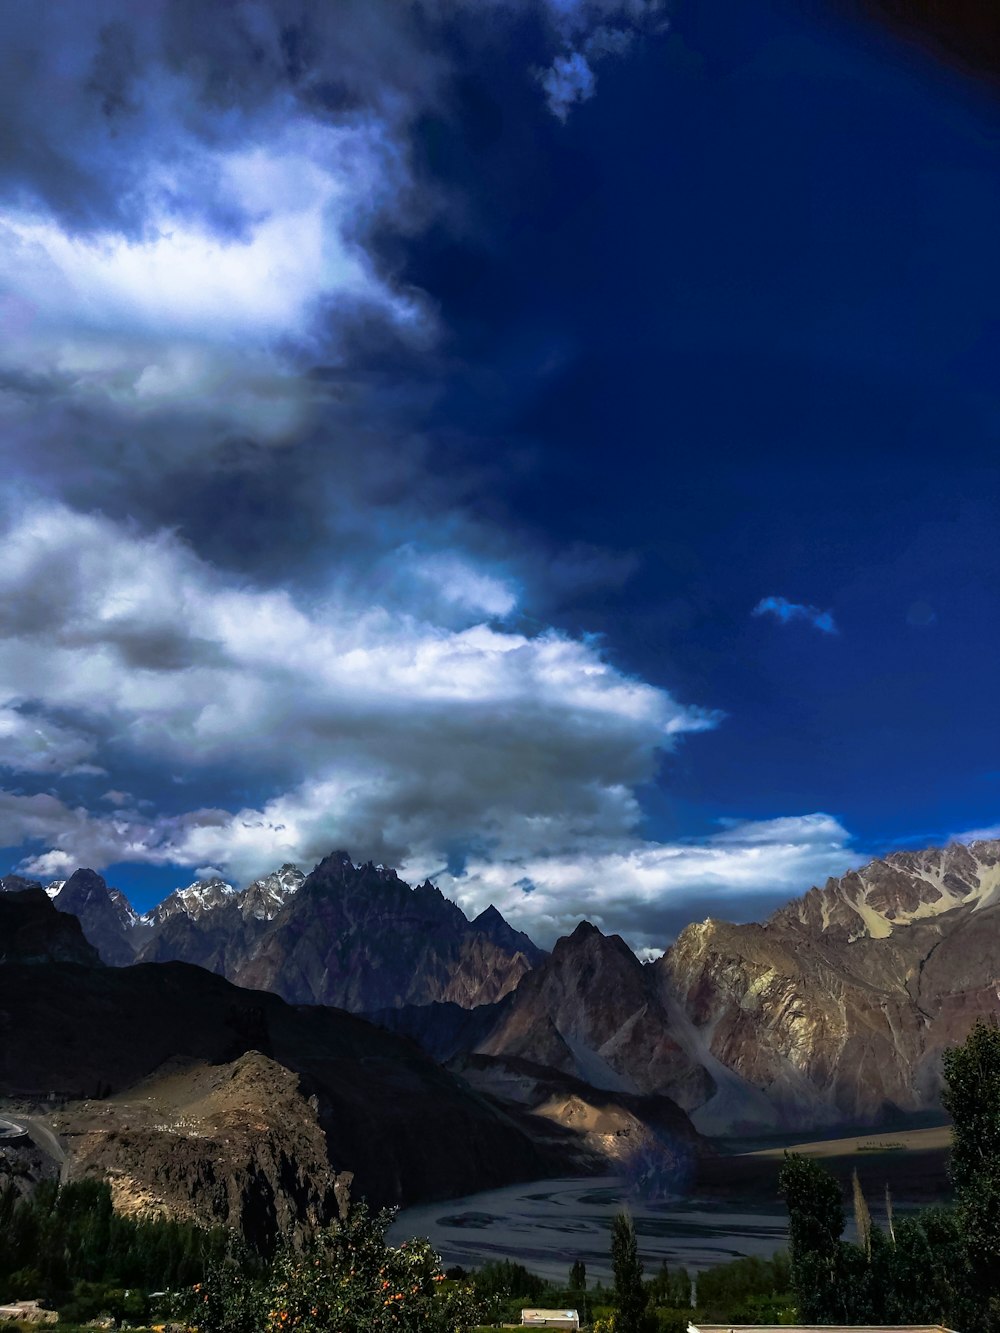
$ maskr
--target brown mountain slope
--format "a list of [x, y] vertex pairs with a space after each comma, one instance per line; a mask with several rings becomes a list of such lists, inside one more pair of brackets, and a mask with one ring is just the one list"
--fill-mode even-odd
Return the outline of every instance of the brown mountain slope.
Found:
[[945, 1046], [963, 1039], [976, 1015], [1000, 1012], [1000, 842], [983, 842], [918, 853], [896, 853], [816, 889], [777, 912], [766, 925], [736, 925], [710, 920], [687, 928], [655, 967], [660, 993], [675, 1019], [678, 1038], [714, 1072], [725, 1070], [716, 1093], [696, 1114], [700, 1128], [731, 1128], [741, 1121], [799, 1125], [874, 1120], [895, 1110], [914, 1111], [937, 1104], [940, 1054]]
[[643, 966], [620, 937], [605, 935], [585, 921], [569, 937], [559, 940], [547, 961], [526, 976], [498, 1016], [497, 1026], [475, 1044], [475, 1051], [488, 1055], [521, 1058], [572, 1075], [595, 1087], [626, 1092], [667, 1094], [685, 1108], [701, 1104], [711, 1091], [711, 1079], [674, 1038], [670, 1019], [659, 997], [652, 972]]
[[162, 1216], [233, 1227], [259, 1249], [269, 1248], [281, 1234], [300, 1239], [333, 1216], [337, 1179], [328, 1162], [326, 1138], [319, 1123], [316, 1098], [306, 1098], [297, 1075], [252, 1050], [231, 1063], [219, 1065], [192, 1064], [161, 1073], [108, 1100], [68, 1104], [51, 1120], [69, 1154], [68, 1180], [95, 1177], [109, 1181], [116, 1211], [143, 1217]]
[[230, 1062], [254, 1049], [299, 1075], [307, 1096], [315, 1096], [333, 1170], [354, 1172], [360, 1191], [379, 1203], [448, 1196], [545, 1172], [551, 1168], [525, 1133], [490, 1104], [422, 1055], [415, 1046], [342, 1011], [320, 1008], [292, 1008], [274, 995], [238, 989], [223, 979], [187, 964], [139, 965], [126, 969], [86, 968], [63, 964], [0, 966], [0, 1093], [55, 1093], [72, 1099], [123, 1091], [177, 1057], [214, 1064]]

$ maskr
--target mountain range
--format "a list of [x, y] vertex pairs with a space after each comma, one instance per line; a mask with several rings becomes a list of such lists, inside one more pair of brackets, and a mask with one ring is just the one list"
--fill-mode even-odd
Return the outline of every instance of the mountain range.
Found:
[[240, 986], [276, 992], [291, 1003], [319, 1003], [365, 1014], [418, 1040], [436, 1060], [460, 1060], [469, 1055], [522, 1060], [604, 1090], [671, 1097], [707, 1132], [873, 1121], [937, 1105], [940, 1050], [963, 1036], [974, 1014], [997, 1011], [1000, 986], [1000, 841], [982, 841], [919, 852], [897, 852], [811, 890], [762, 922], [738, 925], [712, 919], [689, 925], [656, 963], [642, 964], [622, 940], [585, 923], [546, 954], [491, 907], [472, 920], [428, 882], [411, 888], [392, 870], [333, 853], [307, 875], [288, 865], [240, 890], [214, 879], [177, 890], [144, 917], [94, 872], [83, 870], [47, 889], [58, 910], [75, 914], [105, 963], [185, 961], [218, 973]]
[[[466, 1007], [497, 1000], [510, 991], [544, 955], [524, 933], [512, 929], [492, 906], [472, 921], [429, 882], [410, 888], [390, 869], [369, 863], [356, 866], [345, 852], [326, 857], [309, 875], [289, 864], [239, 890], [217, 877], [178, 888], [144, 916], [135, 912], [125, 895], [91, 870], [79, 869], [69, 878], [45, 886], [57, 910], [78, 916], [85, 936], [108, 966], [124, 966], [137, 962], [186, 961], [222, 975], [240, 986], [273, 991], [293, 1003], [324, 1004], [359, 1012], [403, 1004], [450, 1000]], [[5, 888], [27, 888], [31, 882], [14, 875], [0, 882]]]

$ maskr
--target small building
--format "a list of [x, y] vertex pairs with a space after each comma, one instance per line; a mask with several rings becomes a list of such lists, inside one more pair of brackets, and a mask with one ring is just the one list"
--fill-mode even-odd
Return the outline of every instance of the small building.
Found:
[[545, 1328], [553, 1328], [569, 1330], [580, 1330], [580, 1320], [578, 1311], [574, 1309], [544, 1309], [530, 1308], [521, 1310], [521, 1323], [522, 1327]]
[[41, 1308], [37, 1300], [11, 1302], [6, 1305], [0, 1306], [0, 1321], [18, 1321], [28, 1323], [46, 1324], [58, 1322], [58, 1314], [54, 1311]]

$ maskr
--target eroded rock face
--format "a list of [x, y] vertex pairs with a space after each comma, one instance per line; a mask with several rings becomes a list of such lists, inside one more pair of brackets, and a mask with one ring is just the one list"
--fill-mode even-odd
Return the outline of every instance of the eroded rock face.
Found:
[[196, 1064], [143, 1082], [130, 1095], [110, 1101], [70, 1104], [55, 1117], [55, 1128], [68, 1148], [70, 1180], [92, 1177], [109, 1180], [116, 1210], [132, 1216], [180, 1218], [208, 1226], [221, 1225], [239, 1230], [255, 1247], [267, 1250], [284, 1234], [299, 1242], [334, 1216], [334, 1177], [315, 1101], [304, 1096], [298, 1076], [253, 1050], [231, 1063], [219, 1065]]
[[162, 932], [143, 955], [148, 958], [182, 957], [219, 971], [241, 986], [272, 990], [292, 1002], [331, 1004], [356, 1012], [448, 1000], [464, 1007], [493, 1002], [512, 990], [543, 954], [523, 935], [512, 930], [498, 913], [484, 914], [473, 923], [429, 882], [411, 889], [392, 869], [371, 865], [355, 866], [345, 853], [336, 853], [320, 863], [271, 921], [243, 921], [241, 930], [218, 910], [202, 923], [188, 922], [171, 933]]
[[[131, 1099], [137, 1084], [176, 1062], [227, 1065], [254, 1051], [297, 1076], [304, 1094], [314, 1101], [316, 1119], [326, 1139], [326, 1158], [333, 1173], [354, 1172], [358, 1192], [377, 1205], [452, 1196], [563, 1171], [564, 1163], [551, 1160], [525, 1129], [424, 1055], [412, 1044], [339, 1009], [290, 1006], [273, 994], [243, 990], [199, 968], [180, 963], [137, 965], [127, 969], [45, 962], [0, 965], [0, 1092], [44, 1101], [51, 1091], [59, 1101]], [[194, 1138], [183, 1151], [196, 1152]]]
[[559, 940], [548, 960], [523, 979], [492, 1032], [475, 1046], [475, 1050], [487, 1055], [521, 1058], [579, 1078], [595, 1087], [634, 1093], [662, 1093], [686, 1108], [701, 1104], [711, 1092], [711, 1077], [675, 1038], [672, 1021], [661, 1000], [652, 971], [642, 965], [620, 937], [605, 935], [585, 921], [569, 937]]
[[991, 842], [892, 855], [816, 889], [776, 913], [766, 925], [735, 925], [711, 920], [688, 927], [654, 968], [664, 1001], [679, 1020], [678, 1037], [714, 1071], [716, 1062], [725, 1072], [716, 1095], [697, 1111], [696, 1122], [701, 1128], [738, 1128], [741, 1122], [805, 1126], [840, 1121], [874, 1121], [895, 1110], [913, 1111], [937, 1104], [941, 1050], [964, 1037], [977, 1015], [1000, 1012], [1000, 844]]
[[103, 962], [111, 966], [126, 966], [135, 961], [135, 949], [129, 935], [136, 917], [124, 896], [116, 890], [110, 890], [102, 877], [90, 869], [79, 869], [65, 882], [53, 898], [54, 905], [61, 912], [73, 915], [80, 921], [85, 936], [98, 952]]

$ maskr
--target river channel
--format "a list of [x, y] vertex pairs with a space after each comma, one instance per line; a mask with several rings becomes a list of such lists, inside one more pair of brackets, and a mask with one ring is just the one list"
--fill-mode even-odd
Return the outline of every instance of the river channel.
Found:
[[590, 1278], [610, 1281], [609, 1234], [613, 1216], [627, 1202], [635, 1222], [641, 1256], [648, 1273], [657, 1270], [661, 1262], [695, 1271], [744, 1255], [769, 1256], [786, 1245], [787, 1218], [783, 1210], [764, 1205], [756, 1210], [713, 1199], [688, 1198], [669, 1202], [644, 1202], [629, 1196], [624, 1182], [614, 1177], [545, 1180], [488, 1191], [443, 1203], [419, 1205], [402, 1211], [393, 1223], [389, 1238], [395, 1243], [414, 1236], [428, 1237], [446, 1264], [474, 1267], [491, 1260], [509, 1258], [550, 1279], [564, 1280], [571, 1262], [583, 1260]]

